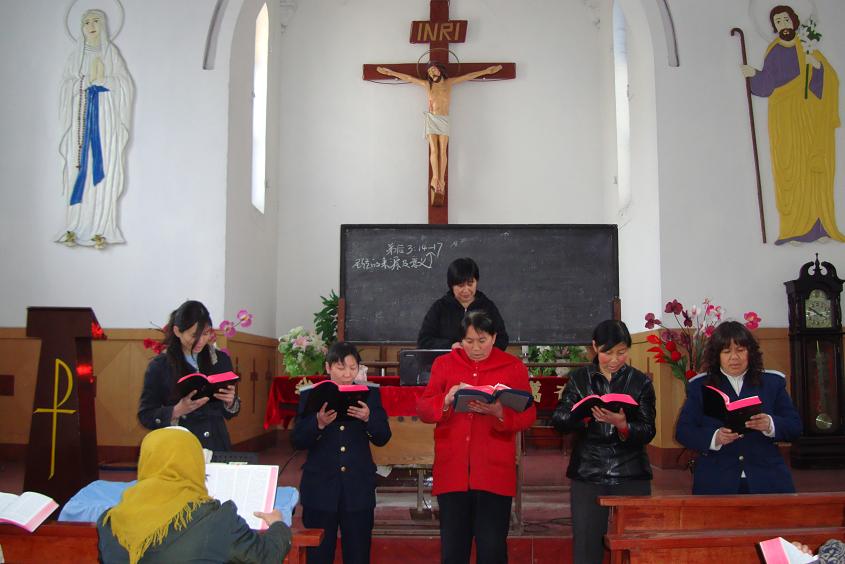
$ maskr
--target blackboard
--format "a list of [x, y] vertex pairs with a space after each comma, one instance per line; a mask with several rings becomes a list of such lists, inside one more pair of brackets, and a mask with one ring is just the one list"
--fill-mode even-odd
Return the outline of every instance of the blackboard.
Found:
[[344, 324], [346, 341], [358, 343], [409, 344], [415, 342], [422, 321], [431, 304], [448, 291], [446, 276], [447, 266], [456, 258], [471, 257], [478, 263], [480, 274], [478, 287], [500, 308], [512, 344], [581, 344], [590, 342], [593, 329], [598, 322], [614, 317], [613, 301], [618, 295], [618, 235], [616, 225], [341, 225], [340, 295], [345, 301]]

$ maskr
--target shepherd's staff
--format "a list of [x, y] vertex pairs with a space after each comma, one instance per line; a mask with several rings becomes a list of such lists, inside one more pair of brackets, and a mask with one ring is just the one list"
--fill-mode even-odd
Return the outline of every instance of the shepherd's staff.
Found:
[[[751, 133], [757, 188], [757, 195], [762, 238], [764, 245], [767, 241], [763, 205], [763, 201], [756, 134], [756, 130], [753, 111], [750, 78], [745, 79], [748, 109]], [[731, 36], [739, 34], [742, 58], [742, 64], [747, 66], [747, 60], [744, 33], [740, 28], [736, 27], [731, 30]]]

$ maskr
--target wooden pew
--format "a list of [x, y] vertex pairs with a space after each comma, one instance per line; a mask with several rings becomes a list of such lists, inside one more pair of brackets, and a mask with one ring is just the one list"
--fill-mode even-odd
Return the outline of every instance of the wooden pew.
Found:
[[760, 564], [757, 542], [779, 536], [791, 541], [802, 541], [815, 551], [829, 538], [845, 539], [845, 492], [826, 493], [712, 496], [675, 495], [669, 496], [600, 497], [599, 503], [610, 508], [610, 521], [604, 544], [611, 550], [611, 563], [665, 563], [712, 564], [716, 562], [747, 563]]
[[[41, 563], [66, 564], [84, 562], [98, 562], [98, 538], [96, 525], [92, 523], [70, 523], [46, 522], [32, 533], [28, 533], [23, 529], [12, 525], [0, 524], [0, 543], [6, 563]], [[283, 564], [306, 564], [306, 547], [320, 545], [324, 531], [317, 529], [295, 529], [291, 549]]]

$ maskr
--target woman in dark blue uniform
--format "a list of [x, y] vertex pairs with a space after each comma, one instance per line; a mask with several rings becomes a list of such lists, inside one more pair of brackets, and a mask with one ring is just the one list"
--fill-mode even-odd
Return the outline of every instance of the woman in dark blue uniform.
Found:
[[176, 382], [183, 376], [198, 372], [208, 375], [233, 371], [232, 364], [228, 356], [211, 345], [214, 334], [210, 313], [204, 305], [197, 301], [187, 301], [171, 313], [168, 324], [164, 327], [166, 351], [151, 360], [147, 368], [137, 416], [141, 424], [148, 429], [153, 430], [174, 425], [180, 425], [190, 430], [200, 441], [204, 448], [214, 451], [231, 451], [231, 444], [225, 421], [237, 415], [240, 408], [240, 401], [236, 394], [234, 385], [223, 388], [211, 398], [192, 399], [196, 392], [192, 391], [184, 397], [179, 397], [176, 391]]
[[[711, 336], [705, 351], [705, 362], [709, 368], [707, 373], [695, 377], [689, 381], [686, 401], [679, 416], [676, 433], [678, 441], [686, 447], [701, 452], [695, 463], [693, 494], [784, 493], [793, 493], [795, 489], [790, 472], [776, 445], [776, 441], [789, 441], [800, 435], [802, 428], [800, 418], [786, 390], [784, 374], [764, 370], [760, 348], [750, 331], [739, 322], [732, 321], [720, 324]], [[728, 395], [731, 401], [757, 395], [762, 402], [762, 413], [752, 416], [746, 423], [747, 430], [740, 434], [732, 432], [718, 420], [703, 414], [702, 386], [713, 385]]]
[[[300, 501], [303, 508], [302, 520], [305, 527], [325, 529], [323, 540], [318, 547], [308, 549], [308, 564], [331, 564], [334, 560], [338, 528], [340, 528], [343, 559], [344, 564], [368, 564], [370, 560], [370, 549], [375, 507], [375, 467], [369, 445], [384, 446], [391, 437], [387, 416], [382, 406], [378, 387], [371, 387], [366, 401], [348, 409], [349, 419], [339, 420], [336, 411], [327, 409], [326, 403], [317, 413], [303, 413], [311, 390], [302, 390], [292, 438], [295, 449], [308, 449], [308, 456], [303, 468], [300, 486]], [[351, 385], [358, 372], [361, 357], [353, 344], [339, 342], [331, 346], [326, 357], [326, 370], [331, 380], [340, 385]]]

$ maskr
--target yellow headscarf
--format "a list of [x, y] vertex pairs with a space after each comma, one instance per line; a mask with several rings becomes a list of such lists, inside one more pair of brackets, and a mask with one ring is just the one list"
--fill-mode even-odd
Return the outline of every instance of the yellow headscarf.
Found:
[[195, 508], [210, 499], [205, 484], [205, 465], [202, 448], [199, 441], [191, 432], [181, 428], [164, 428], [150, 432], [142, 441], [138, 469], [138, 483], [124, 491], [120, 502], [107, 513], [103, 523], [111, 521], [111, 529], [120, 544], [128, 551], [131, 564], [136, 564], [150, 546], [160, 544], [166, 536], [171, 524], [178, 530], [186, 527]]

